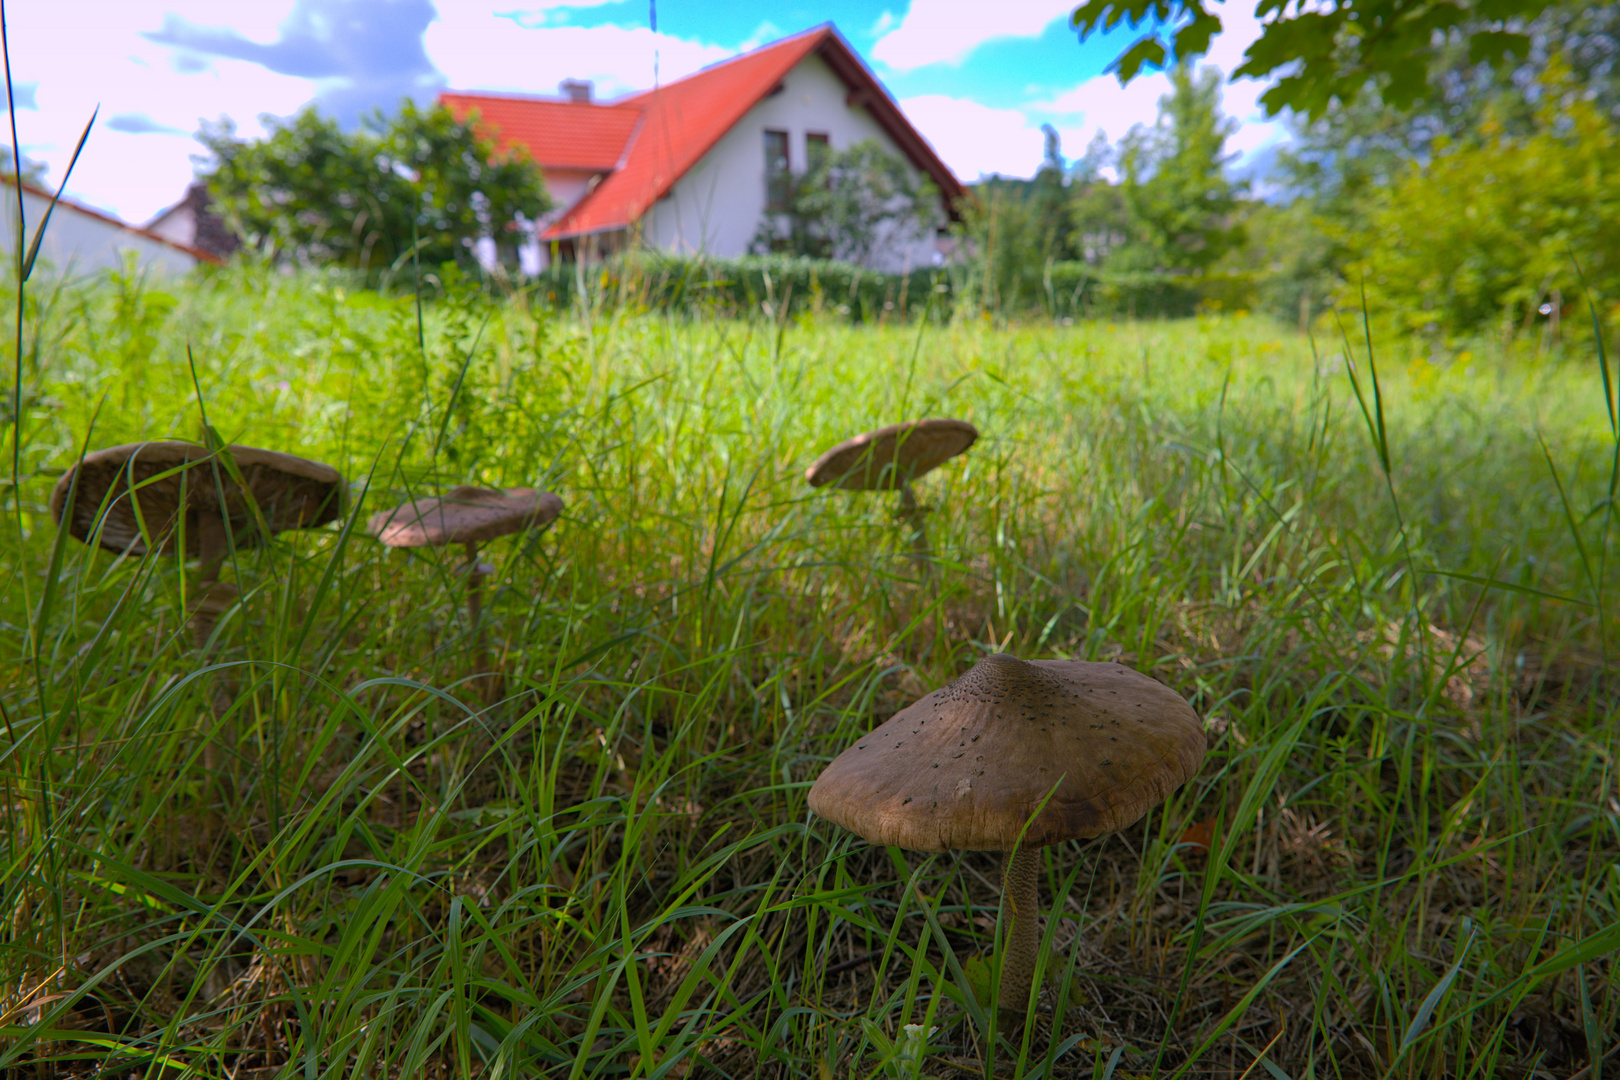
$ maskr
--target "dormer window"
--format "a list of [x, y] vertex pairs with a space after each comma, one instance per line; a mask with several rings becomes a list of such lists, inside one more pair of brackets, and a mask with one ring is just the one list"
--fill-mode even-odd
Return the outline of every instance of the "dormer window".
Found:
[[765, 172], [766, 178], [766, 207], [768, 211], [780, 212], [788, 209], [791, 196], [791, 182], [788, 132], [768, 129], [764, 131]]

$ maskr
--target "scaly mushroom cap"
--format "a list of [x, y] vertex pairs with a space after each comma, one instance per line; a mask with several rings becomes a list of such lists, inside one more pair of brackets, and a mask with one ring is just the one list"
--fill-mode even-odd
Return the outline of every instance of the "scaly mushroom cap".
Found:
[[109, 447], [87, 455], [60, 478], [49, 497], [52, 517], [61, 524], [70, 487], [77, 487], [66, 527], [77, 540], [94, 541], [112, 551], [144, 556], [148, 549], [142, 530], [159, 543], [160, 553], [173, 553], [180, 516], [185, 514], [185, 555], [197, 558], [206, 520], [228, 522], [237, 548], [263, 543], [246, 495], [258, 505], [270, 533], [318, 526], [343, 515], [346, 495], [340, 474], [327, 465], [271, 450], [234, 445], [227, 447], [247, 487], [245, 492], [205, 447], [181, 441], [157, 441]]
[[849, 747], [824, 770], [808, 794], [811, 810], [874, 843], [920, 851], [1011, 850], [1028, 820], [1024, 845], [1033, 848], [1124, 829], [1198, 772], [1207, 742], [1199, 717], [1178, 694], [1149, 677], [1115, 663], [1053, 660], [1024, 661], [999, 653], [986, 658], [954, 682], [916, 701]]
[[417, 500], [371, 516], [366, 530], [384, 544], [391, 547], [416, 547], [485, 541], [506, 534], [548, 524], [559, 515], [564, 505], [558, 496], [526, 487], [499, 490], [470, 486], [455, 486], [440, 497]]
[[830, 485], [845, 490], [894, 490], [903, 482], [922, 476], [945, 461], [966, 451], [978, 437], [977, 429], [969, 423], [957, 419], [933, 418], [892, 425], [860, 435], [837, 445], [819, 457], [806, 471], [806, 480], [814, 487]]

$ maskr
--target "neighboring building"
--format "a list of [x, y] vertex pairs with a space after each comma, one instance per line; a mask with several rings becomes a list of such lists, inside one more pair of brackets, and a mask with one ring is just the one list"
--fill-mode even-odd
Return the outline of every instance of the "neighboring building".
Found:
[[143, 227], [146, 231], [187, 247], [195, 248], [221, 259], [226, 259], [242, 245], [240, 239], [230, 231], [221, 217], [212, 210], [212, 201], [206, 180], [197, 180], [190, 185], [181, 201], [161, 212]]
[[[111, 216], [62, 198], [51, 210], [52, 193], [26, 182], [22, 183], [25, 243], [30, 243], [48, 209], [51, 215], [38, 254], [39, 263], [64, 275], [88, 274], [105, 269], [123, 269], [127, 253], [133, 254], [137, 269], [181, 274], [203, 263], [216, 264], [222, 261], [214, 255], [123, 222]], [[0, 176], [0, 247], [10, 253], [17, 233], [15, 178]], [[1, 267], [0, 273], [14, 273]]]
[[634, 242], [665, 251], [731, 256], [746, 253], [761, 224], [784, 193], [786, 174], [804, 170], [812, 142], [839, 150], [872, 138], [933, 183], [942, 198], [936, 227], [918, 230], [884, 247], [883, 268], [898, 270], [935, 263], [942, 253], [939, 231], [953, 219], [964, 188], [830, 23], [761, 48], [662, 87], [608, 103], [592, 102], [589, 82], [564, 81], [562, 99], [450, 92], [439, 99], [460, 118], [476, 110], [500, 147], [523, 145], [538, 164], [558, 207], [537, 225], [538, 247], [525, 259], [536, 267], [555, 255], [565, 259], [599, 257]]

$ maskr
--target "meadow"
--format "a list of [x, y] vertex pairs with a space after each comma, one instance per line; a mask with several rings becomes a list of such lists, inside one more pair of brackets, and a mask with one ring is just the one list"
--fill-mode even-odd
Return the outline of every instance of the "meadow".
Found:
[[[863, 326], [823, 317], [711, 319], [595, 307], [560, 312], [451, 280], [427, 303], [246, 267], [197, 281], [30, 285], [7, 412], [8, 503], [0, 525], [1, 783], [0, 1071], [17, 1076], [941, 1077], [1599, 1077], [1620, 1071], [1620, 804], [1614, 491], [1619, 439], [1608, 368], [1595, 345], [1498, 344], [1455, 355], [1323, 316], [1310, 336], [1243, 312], [1155, 322], [1003, 323], [976, 317]], [[1210, 749], [1199, 776], [1126, 832], [1045, 849], [1043, 1007], [1019, 1026], [986, 1005], [999, 927], [999, 857], [877, 849], [808, 813], [807, 786], [851, 740], [992, 652], [1121, 661], [1174, 687], [1206, 721]], [[173, 557], [121, 558], [66, 538], [46, 511], [50, 486], [84, 449], [206, 432], [332, 464], [351, 482], [346, 521], [238, 553], [224, 573], [242, 590], [203, 657], [187, 628], [188, 569]], [[456, 550], [389, 551], [364, 535], [365, 517], [414, 493], [461, 483], [547, 488], [567, 507], [550, 529], [485, 545], [494, 569], [482, 616], [500, 679], [477, 675]], [[863, 430], [917, 416], [958, 416], [981, 430], [976, 446], [919, 483], [936, 561], [929, 579], [910, 561], [891, 498], [808, 488], [802, 470], [822, 449]]]

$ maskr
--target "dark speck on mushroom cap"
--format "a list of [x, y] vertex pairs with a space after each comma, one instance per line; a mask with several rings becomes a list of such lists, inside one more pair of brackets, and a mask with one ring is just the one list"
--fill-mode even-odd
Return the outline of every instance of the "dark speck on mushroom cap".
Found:
[[[809, 794], [811, 810], [873, 842], [922, 851], [1010, 849], [1028, 820], [1025, 844], [1039, 846], [1116, 831], [1135, 821], [1198, 771], [1206, 748], [1202, 722], [1178, 694], [1149, 677], [1115, 663], [1051, 660], [1024, 661], [999, 653], [980, 662], [954, 682], [922, 698], [858, 740], [823, 771]], [[1129, 726], [1112, 722], [1100, 701], [1132, 712]]]

